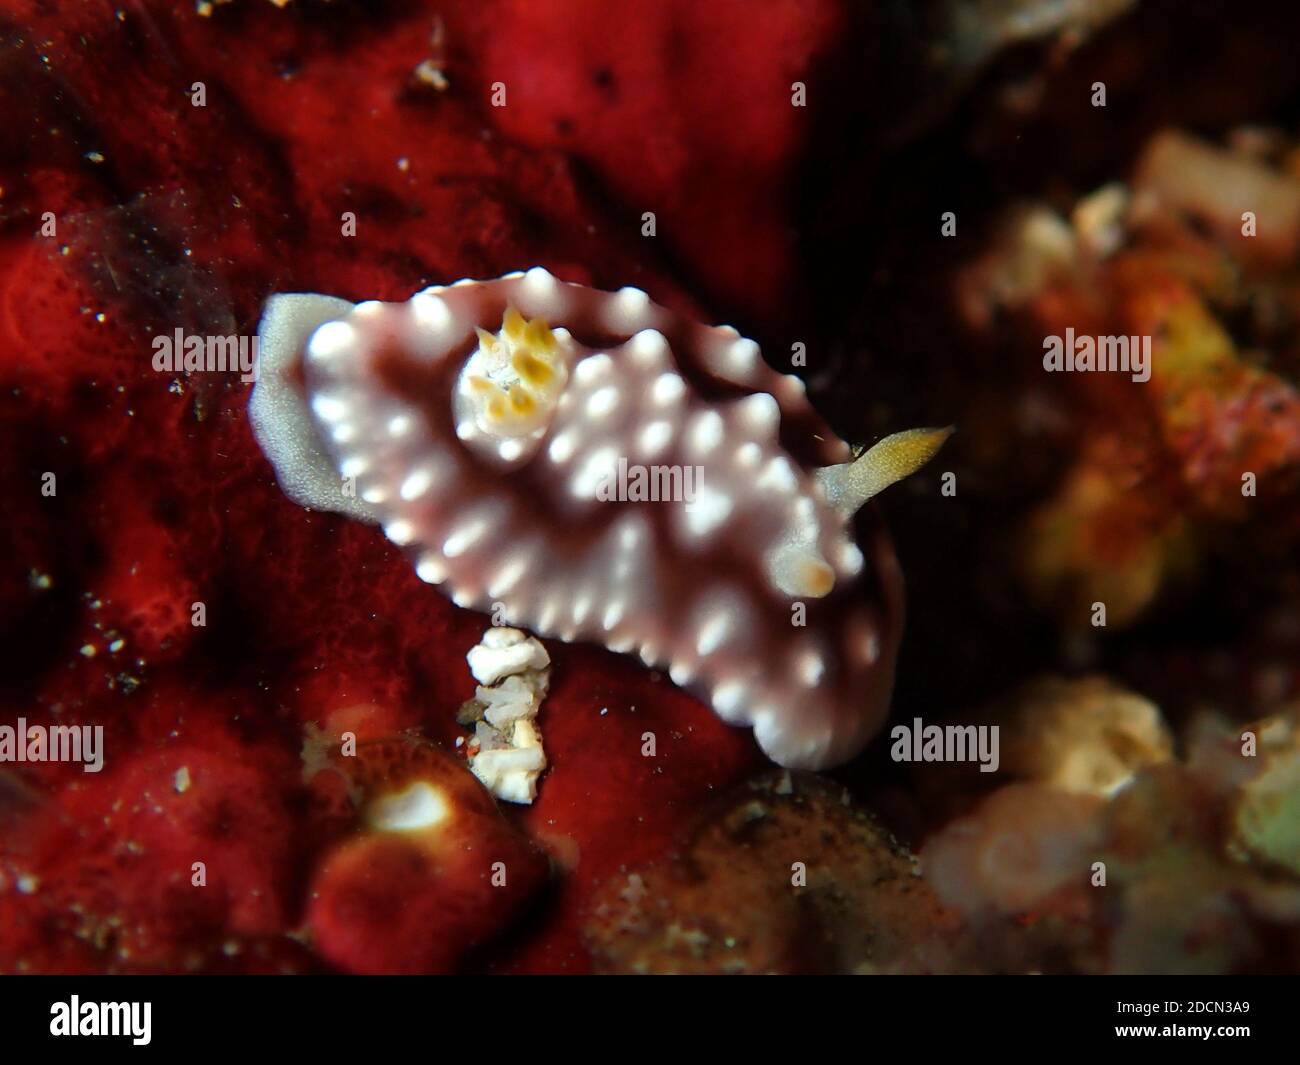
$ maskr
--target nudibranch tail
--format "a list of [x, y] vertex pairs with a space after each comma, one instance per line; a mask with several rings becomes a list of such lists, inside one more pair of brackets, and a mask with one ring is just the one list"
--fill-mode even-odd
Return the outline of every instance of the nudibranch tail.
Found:
[[361, 500], [338, 491], [340, 480], [333, 461], [317, 442], [318, 433], [310, 410], [294, 380], [294, 368], [309, 339], [321, 326], [344, 319], [356, 305], [341, 298], [305, 293], [275, 294], [268, 300], [259, 327], [259, 383], [249, 399], [249, 414], [254, 434], [274, 468], [281, 488], [293, 501], [306, 508], [335, 510], [366, 521], [375, 521], [370, 509]]
[[822, 468], [816, 471], [816, 476], [829, 502], [843, 513], [851, 515], [882, 490], [914, 473], [934, 457], [954, 431], [953, 426], [938, 428], [922, 428], [903, 431], [885, 437], [852, 462]]

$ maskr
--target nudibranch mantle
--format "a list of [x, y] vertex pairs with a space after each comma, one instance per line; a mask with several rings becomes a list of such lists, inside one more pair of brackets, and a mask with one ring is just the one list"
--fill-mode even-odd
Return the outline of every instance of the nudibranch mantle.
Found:
[[272, 296], [260, 326], [261, 367], [250, 401], [250, 423], [285, 492], [298, 503], [374, 522], [411, 555], [418, 574], [464, 607], [492, 611], [511, 625], [562, 641], [591, 640], [668, 670], [671, 680], [702, 698], [727, 722], [750, 726], [766, 754], [785, 767], [824, 768], [855, 755], [878, 728], [887, 712], [903, 615], [902, 578], [887, 539], [877, 527], [868, 560], [853, 539], [853, 513], [869, 495], [921, 465], [938, 448], [947, 431], [918, 430], [889, 437], [857, 460], [808, 403], [801, 380], [768, 368], [755, 344], [727, 326], [706, 327], [663, 308], [633, 287], [611, 293], [563, 282], [536, 268], [496, 279], [426, 289], [403, 303], [359, 303], [306, 293]]

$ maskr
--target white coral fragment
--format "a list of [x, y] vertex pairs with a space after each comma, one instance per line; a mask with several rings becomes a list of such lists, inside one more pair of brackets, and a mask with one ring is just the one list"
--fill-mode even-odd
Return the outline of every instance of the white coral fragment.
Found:
[[539, 641], [518, 629], [503, 627], [489, 628], [467, 656], [474, 677], [479, 680], [474, 705], [482, 711], [471, 746], [470, 769], [499, 800], [529, 804], [536, 798], [537, 781], [547, 764], [535, 718], [549, 685], [549, 655]]
[[493, 685], [502, 678], [529, 670], [540, 670], [549, 666], [550, 660], [545, 648], [534, 638], [528, 636], [519, 629], [504, 627], [493, 627], [485, 633], [481, 642], [468, 653], [467, 658], [473, 675], [480, 684]]

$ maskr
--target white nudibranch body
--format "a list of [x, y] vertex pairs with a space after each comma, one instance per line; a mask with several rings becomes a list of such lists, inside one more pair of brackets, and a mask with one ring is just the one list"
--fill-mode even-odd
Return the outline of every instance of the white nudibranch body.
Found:
[[[885, 717], [902, 621], [902, 578], [884, 532], [872, 521], [866, 556], [854, 540], [853, 514], [868, 497], [929, 459], [947, 431], [917, 430], [887, 438], [857, 460], [807, 403], [802, 382], [766, 367], [755, 344], [729, 327], [704, 327], [656, 305], [636, 288], [609, 293], [569, 284], [536, 267], [526, 273], [427, 289], [403, 304], [352, 303], [313, 294], [272, 296], [260, 327], [261, 368], [250, 402], [251, 425], [286, 494], [304, 506], [340, 512], [381, 525], [389, 538], [409, 552], [418, 574], [462, 606], [495, 612], [516, 627], [563, 640], [591, 640], [639, 657], [706, 701], [726, 722], [750, 726], [768, 756], [788, 767], [824, 768], [859, 751]], [[536, 653], [519, 640], [488, 655]]]

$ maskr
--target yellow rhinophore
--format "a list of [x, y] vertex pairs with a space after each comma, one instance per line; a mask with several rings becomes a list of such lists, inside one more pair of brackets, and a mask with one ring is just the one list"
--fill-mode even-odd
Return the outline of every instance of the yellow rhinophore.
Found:
[[816, 475], [830, 503], [846, 513], [853, 514], [868, 500], [885, 488], [915, 472], [935, 455], [954, 431], [952, 426], [938, 428], [925, 428], [902, 431], [885, 437], [854, 461], [817, 470]]

